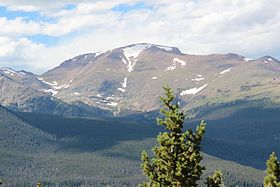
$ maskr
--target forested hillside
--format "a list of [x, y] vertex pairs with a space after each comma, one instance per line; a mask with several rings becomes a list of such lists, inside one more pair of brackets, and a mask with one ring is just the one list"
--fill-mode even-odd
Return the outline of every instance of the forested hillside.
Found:
[[[43, 149], [34, 149], [36, 153], [28, 154], [22, 154], [18, 152], [13, 152], [14, 158], [1, 157], [1, 162], [8, 162], [2, 170], [1, 175], [3, 180], [12, 186], [27, 186], [34, 185], [38, 179], [43, 181], [43, 186], [52, 186], [58, 184], [61, 186], [85, 186], [86, 184], [92, 186], [134, 186], [143, 181], [144, 177], [140, 168], [140, 154], [144, 149], [149, 150], [154, 146], [156, 142], [154, 138], [162, 129], [154, 124], [156, 122], [138, 122], [129, 117], [109, 118], [69, 118], [57, 116], [27, 113], [16, 114], [31, 125], [25, 124], [30, 131], [22, 134], [31, 137], [29, 134], [33, 129], [43, 136], [49, 137], [49, 144], [41, 147]], [[205, 155], [203, 162], [209, 170], [204, 173], [208, 176], [214, 169], [222, 169], [227, 186], [261, 186], [264, 173], [263, 171], [244, 166], [231, 162]], [[15, 159], [18, 164], [11, 164]], [[23, 121], [17, 118], [15, 120]]]
[[[18, 181], [27, 182], [37, 177], [42, 176], [43, 169], [45, 164], [40, 158], [42, 156], [47, 153], [56, 151], [56, 138], [38, 129], [33, 127], [18, 117], [13, 113], [2, 107], [0, 107], [0, 158], [1, 160], [0, 177], [4, 182], [4, 187], [7, 182], [11, 186], [15, 186]], [[22, 185], [25, 183], [21, 183]]]
[[260, 169], [265, 169], [265, 162], [272, 151], [280, 152], [279, 145], [280, 136], [279, 131], [280, 127], [279, 123], [280, 119], [280, 108], [277, 104], [273, 103], [268, 99], [261, 99], [263, 100], [247, 101], [240, 101], [219, 105], [211, 105], [200, 108], [196, 111], [196, 118], [190, 123], [195, 124], [202, 119], [206, 120], [207, 124], [207, 132], [203, 143], [204, 151], [208, 154], [227, 160], [229, 160]]

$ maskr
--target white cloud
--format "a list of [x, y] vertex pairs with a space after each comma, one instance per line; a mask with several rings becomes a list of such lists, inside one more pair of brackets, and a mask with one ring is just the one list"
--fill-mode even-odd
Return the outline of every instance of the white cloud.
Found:
[[[43, 45], [34, 43], [26, 38], [20, 38], [16, 40], [12, 40], [8, 38], [2, 37], [0, 37], [0, 58], [1, 66], [6, 67], [11, 67], [22, 68], [26, 67], [31, 68], [34, 70], [41, 70], [42, 64], [40, 64], [40, 63], [43, 58], [38, 56], [38, 52], [39, 52], [44, 49]], [[44, 68], [48, 67], [46, 63]]]
[[40, 26], [38, 23], [31, 21], [27, 21], [22, 18], [19, 17], [11, 20], [8, 20], [8, 19], [4, 17], [0, 17], [0, 36], [12, 36], [17, 37], [20, 35], [30, 35], [40, 33]]
[[67, 2], [71, 3], [71, 1], [65, 2], [67, 1], [62, 1], [50, 0], [46, 1], [42, 0], [0, 0], [0, 5], [5, 6], [10, 10], [19, 11], [45, 11], [56, 10], [63, 7], [69, 3]]
[[[12, 0], [6, 1], [0, 0], [0, 5], [5, 5], [11, 10], [38, 11], [44, 16], [55, 20], [51, 22], [42, 20], [17, 18], [13, 19], [0, 18], [0, 48], [1, 66], [9, 60], [16, 64], [23, 64], [36, 70], [52, 67], [69, 58], [82, 53], [106, 50], [128, 44], [142, 42], [154, 43], [179, 47], [183, 52], [198, 54], [235, 52], [250, 57], [255, 57], [268, 54], [280, 57], [278, 50], [280, 46], [279, 41], [280, 19], [279, 0], [271, 0], [268, 4], [265, 0], [225, 1], [218, 0], [206, 1], [165, 0], [161, 1], [151, 0], [131, 0], [115, 1], [111, 0], [95, 1], [86, 0], [78, 1], [71, 0], [67, 1]], [[28, 40], [24, 42], [20, 39], [35, 34], [42, 34], [52, 36], [59, 36], [59, 42], [54, 46], [47, 47]], [[132, 6], [143, 1], [148, 8], [137, 8], [131, 11], [117, 12], [112, 11], [112, 8], [124, 3], [128, 3]], [[76, 7], [68, 10], [62, 8], [72, 3]]]
[[73, 5], [78, 7], [78, 10], [82, 10], [83, 12], [86, 10], [101, 10], [101, 9], [105, 10], [115, 5], [123, 3], [131, 3], [138, 2], [138, 0], [93, 0], [79, 0], [81, 1], [73, 0], [46, 0], [48, 1], [42, 0], [0, 0], [0, 5], [8, 7], [9, 10], [21, 11], [25, 11], [29, 12], [34, 11], [39, 11], [45, 13], [56, 12], [63, 8], [67, 7], [67, 5]]

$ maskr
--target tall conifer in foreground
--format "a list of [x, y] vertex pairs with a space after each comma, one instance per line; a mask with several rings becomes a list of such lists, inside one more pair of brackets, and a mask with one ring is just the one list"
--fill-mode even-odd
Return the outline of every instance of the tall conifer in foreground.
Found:
[[152, 187], [196, 187], [205, 167], [201, 166], [202, 156], [200, 152], [201, 148], [201, 143], [205, 130], [206, 124], [202, 121], [197, 127], [196, 131], [194, 132], [190, 129], [183, 133], [183, 125], [185, 118], [185, 114], [179, 109], [179, 105], [172, 103], [175, 97], [170, 87], [164, 87], [166, 97], [162, 97], [161, 100], [164, 106], [160, 111], [164, 118], [158, 118], [157, 121], [159, 125], [164, 125], [167, 131], [168, 132], [160, 133], [157, 138], [159, 145], [153, 149], [155, 157], [151, 160], [146, 152], [143, 150], [142, 157], [143, 164], [141, 166], [145, 175], [147, 175], [149, 181], [142, 184], [141, 186]]
[[280, 187], [280, 170], [279, 163], [277, 159], [276, 153], [274, 151], [270, 156], [266, 163], [267, 167], [266, 171], [266, 175], [264, 179], [264, 187]]

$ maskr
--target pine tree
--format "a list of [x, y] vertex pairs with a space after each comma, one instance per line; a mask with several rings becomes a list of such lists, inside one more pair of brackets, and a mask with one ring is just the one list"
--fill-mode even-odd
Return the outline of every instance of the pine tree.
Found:
[[208, 187], [222, 187], [224, 186], [222, 176], [222, 172], [220, 171], [215, 171], [213, 175], [208, 177], [206, 182], [207, 186]]
[[200, 152], [201, 148], [201, 143], [205, 130], [206, 124], [202, 121], [194, 133], [192, 129], [190, 129], [183, 133], [183, 124], [185, 120], [185, 114], [179, 109], [179, 105], [172, 103], [175, 97], [170, 87], [164, 87], [166, 98], [161, 97], [164, 107], [160, 111], [164, 118], [158, 118], [157, 121], [159, 125], [164, 125], [167, 131], [168, 132], [160, 133], [157, 138], [159, 145], [153, 149], [155, 157], [151, 160], [146, 152], [143, 150], [142, 157], [143, 164], [141, 164], [144, 174], [148, 176], [148, 182], [140, 185], [144, 187], [196, 187], [205, 167], [201, 166], [200, 163], [202, 159], [202, 156]]
[[266, 171], [266, 175], [264, 179], [264, 187], [280, 187], [280, 170], [279, 163], [277, 159], [276, 153], [274, 151], [270, 156], [266, 163], [267, 167]]

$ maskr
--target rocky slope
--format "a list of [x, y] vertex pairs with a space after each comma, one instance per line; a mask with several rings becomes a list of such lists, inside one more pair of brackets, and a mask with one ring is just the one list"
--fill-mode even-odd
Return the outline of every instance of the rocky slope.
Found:
[[57, 67], [39, 76], [31, 73], [20, 71], [15, 71], [7, 68], [0, 70], [1, 104], [13, 108], [23, 111], [35, 111], [32, 102], [39, 100], [46, 99], [46, 106], [50, 103], [56, 102], [50, 109], [62, 103], [69, 109], [75, 107], [82, 108], [87, 111], [94, 109], [107, 110], [116, 114], [124, 112], [145, 111], [150, 111], [158, 109], [160, 103], [158, 98], [161, 94], [163, 85], [170, 85], [176, 92], [178, 101], [185, 107], [192, 108], [207, 104], [215, 104], [231, 102], [237, 100], [254, 100], [268, 97], [275, 102], [279, 101], [278, 93], [280, 84], [279, 75], [280, 65], [279, 61], [272, 57], [266, 56], [256, 59], [249, 59], [237, 54], [191, 55], [182, 53], [178, 48], [141, 43], [118, 48], [102, 53], [94, 53], [81, 55], [66, 61]]

